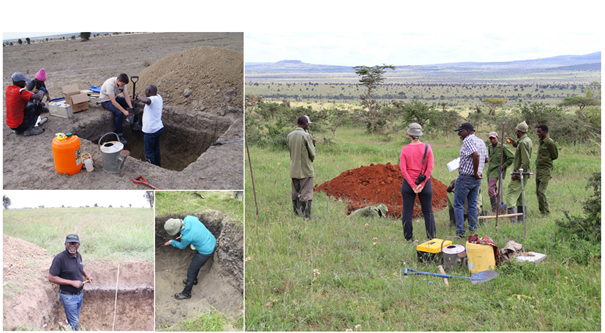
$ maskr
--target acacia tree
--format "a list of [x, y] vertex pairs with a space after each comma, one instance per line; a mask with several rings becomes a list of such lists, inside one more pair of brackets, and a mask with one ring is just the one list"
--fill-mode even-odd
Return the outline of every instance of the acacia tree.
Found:
[[494, 115], [496, 107], [502, 106], [502, 105], [506, 103], [506, 99], [496, 98], [486, 98], [482, 101], [489, 109], [489, 115]]
[[91, 33], [89, 32], [81, 32], [80, 35], [81, 40], [84, 41], [88, 41], [90, 37]]
[[3, 205], [4, 209], [8, 209], [8, 208], [12, 203], [9, 197], [5, 195], [3, 195]]
[[146, 199], [150, 205], [151, 208], [153, 208], [154, 202], [154, 191], [146, 191], [144, 195], [143, 195]]
[[395, 70], [397, 68], [392, 65], [386, 65], [377, 65], [372, 67], [364, 66], [354, 66], [355, 72], [360, 78], [359, 82], [367, 88], [367, 92], [363, 95], [360, 96], [361, 104], [367, 111], [366, 121], [369, 126], [370, 133], [373, 134], [377, 129], [380, 118], [379, 112], [380, 106], [373, 97], [374, 90], [379, 84], [385, 80], [383, 76], [387, 69]]

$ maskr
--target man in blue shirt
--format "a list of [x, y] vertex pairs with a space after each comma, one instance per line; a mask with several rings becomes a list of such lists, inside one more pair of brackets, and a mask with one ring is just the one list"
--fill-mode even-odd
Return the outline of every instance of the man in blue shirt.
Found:
[[472, 234], [476, 231], [478, 223], [478, 210], [473, 208], [477, 206], [477, 201], [482, 178], [482, 173], [488, 153], [484, 141], [477, 138], [473, 134], [475, 130], [472, 124], [467, 122], [462, 124], [456, 129], [461, 140], [463, 140], [462, 146], [460, 151], [459, 176], [456, 182], [454, 198], [454, 211], [456, 223], [456, 236], [464, 236], [465, 232], [464, 225], [464, 208], [465, 200], [468, 200], [468, 207], [467, 214], [470, 234]]
[[167, 241], [164, 245], [167, 246], [171, 245], [179, 249], [185, 249], [189, 244], [193, 250], [198, 250], [193, 258], [187, 272], [187, 279], [183, 281], [185, 285], [184, 290], [180, 293], [175, 294], [175, 298], [179, 300], [187, 299], [191, 298], [191, 292], [194, 284], [197, 284], [197, 276], [201, 268], [213, 255], [216, 244], [216, 239], [204, 225], [195, 216], [188, 216], [183, 219], [168, 219], [165, 223], [164, 228], [170, 236], [174, 236], [180, 232], [180, 235], [174, 240]]

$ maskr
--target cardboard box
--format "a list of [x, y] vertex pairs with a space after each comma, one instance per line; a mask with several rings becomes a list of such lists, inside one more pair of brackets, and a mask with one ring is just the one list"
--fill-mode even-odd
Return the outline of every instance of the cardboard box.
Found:
[[89, 109], [88, 100], [88, 95], [81, 93], [77, 86], [78, 85], [69, 85], [62, 88], [66, 103], [72, 106], [73, 112], [77, 112]]
[[73, 117], [73, 113], [72, 106], [67, 104], [65, 101], [58, 101], [56, 102], [52, 102], [48, 103], [48, 105], [49, 113], [54, 116], [65, 118], [71, 118]]

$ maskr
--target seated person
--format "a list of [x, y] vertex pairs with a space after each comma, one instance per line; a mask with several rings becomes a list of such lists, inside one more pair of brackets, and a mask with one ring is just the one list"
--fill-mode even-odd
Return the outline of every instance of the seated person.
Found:
[[[44, 132], [43, 128], [35, 127], [39, 117], [45, 104], [41, 102], [45, 92], [39, 90], [35, 94], [25, 89], [27, 79], [21, 72], [17, 72], [12, 75], [13, 84], [8, 86], [5, 95], [7, 119], [6, 117], [6, 123], [15, 133], [27, 136], [37, 135]], [[33, 102], [35, 101], [39, 102], [28, 105], [28, 102]]]
[[[42, 90], [45, 94], [47, 99], [47, 103], [50, 103], [52, 99], [51, 98], [47, 88], [46, 89], [45, 82], [47, 78], [46, 73], [44, 68], [41, 68], [36, 74], [34, 80], [29, 80], [26, 84], [26, 89], [36, 94], [37, 90]], [[46, 107], [45, 106], [46, 111], [48, 111]]]
[[[99, 101], [103, 107], [113, 113], [116, 127], [116, 133], [118, 134], [120, 142], [126, 146], [127, 142], [124, 138], [122, 125], [124, 117], [135, 113], [133, 107], [139, 107], [136, 102], [132, 103], [128, 94], [126, 85], [130, 82], [127, 74], [123, 73], [118, 76], [108, 79], [103, 83], [99, 97]], [[117, 97], [121, 92], [124, 97]], [[130, 111], [126, 110], [127, 107]]]

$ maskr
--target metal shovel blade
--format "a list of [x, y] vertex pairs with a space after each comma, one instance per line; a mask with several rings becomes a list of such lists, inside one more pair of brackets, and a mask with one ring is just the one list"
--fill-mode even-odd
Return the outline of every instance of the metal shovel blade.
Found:
[[472, 273], [471, 280], [473, 284], [486, 282], [497, 277], [499, 274], [496, 272], [491, 270], [488, 270], [473, 274]]

